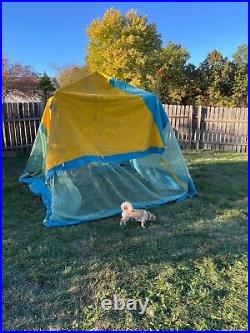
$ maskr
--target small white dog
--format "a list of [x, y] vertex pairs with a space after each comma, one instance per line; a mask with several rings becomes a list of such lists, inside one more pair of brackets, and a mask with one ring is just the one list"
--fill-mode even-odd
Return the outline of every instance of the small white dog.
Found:
[[120, 220], [120, 225], [125, 225], [127, 221], [131, 218], [141, 222], [141, 227], [145, 228], [145, 222], [149, 220], [155, 220], [155, 216], [151, 213], [148, 211], [144, 210], [140, 210], [134, 209], [131, 203], [126, 201], [121, 204], [122, 213], [122, 217]]

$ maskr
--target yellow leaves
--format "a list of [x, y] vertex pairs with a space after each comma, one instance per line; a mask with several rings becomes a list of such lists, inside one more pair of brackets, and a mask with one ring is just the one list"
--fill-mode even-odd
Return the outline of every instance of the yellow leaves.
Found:
[[57, 74], [57, 80], [59, 84], [61, 87], [72, 83], [76, 81], [81, 79], [88, 74], [89, 74], [89, 68], [86, 66], [78, 66], [73, 65], [62, 68], [60, 68]]
[[[105, 12], [103, 18], [95, 20], [91, 23], [87, 30], [87, 34], [89, 38], [89, 45], [86, 60], [91, 70], [97, 70], [111, 76], [115, 76], [120, 79], [128, 81], [137, 86], [145, 88], [152, 84], [152, 78], [155, 73], [157, 64], [156, 57], [156, 52], [160, 50], [161, 42], [159, 35], [154, 24], [149, 24], [146, 17], [137, 15], [136, 10], [131, 10], [123, 16], [118, 10], [111, 8]], [[150, 74], [150, 79], [147, 83], [148, 78], [146, 74]]]
[[126, 35], [122, 35], [121, 37], [121, 41], [124, 43], [133, 44], [135, 42], [136, 38], [134, 35], [131, 34], [127, 36]]
[[120, 11], [113, 8], [111, 8], [107, 10], [106, 11], [104, 14], [103, 18], [103, 22], [105, 22], [107, 24], [111, 23], [118, 22], [120, 21], [122, 16], [121, 15]]

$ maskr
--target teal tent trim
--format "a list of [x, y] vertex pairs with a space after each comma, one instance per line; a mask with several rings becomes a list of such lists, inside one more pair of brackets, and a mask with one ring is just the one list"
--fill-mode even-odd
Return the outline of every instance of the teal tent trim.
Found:
[[30, 191], [36, 195], [41, 196], [43, 202], [46, 208], [46, 215], [43, 223], [45, 224], [48, 219], [50, 218], [52, 210], [51, 209], [51, 193], [49, 187], [45, 185], [43, 178], [41, 178], [35, 177], [31, 178], [25, 175], [24, 175], [19, 178], [19, 182], [23, 183], [28, 184]]
[[151, 154], [161, 154], [164, 152], [164, 148], [151, 147], [144, 151], [132, 152], [123, 154], [119, 154], [100, 157], [102, 156], [86, 156], [66, 162], [50, 169], [45, 173], [45, 179], [47, 180], [51, 178], [56, 175], [57, 172], [59, 172], [72, 169], [86, 165], [90, 163], [98, 163], [96, 162], [105, 163], [116, 163], [137, 158], [144, 157]]
[[[117, 209], [113, 209], [101, 211], [92, 214], [86, 215], [79, 217], [79, 220], [73, 220], [67, 221], [67, 224], [65, 224], [65, 220], [52, 220], [49, 218], [45, 218], [44, 222], [42, 223], [47, 227], [65, 227], [77, 224], [93, 221], [108, 218], [114, 216], [120, 215], [121, 213], [121, 209], [119, 208]], [[147, 202], [133, 203], [134, 208], [139, 209], [152, 208], [157, 207], [160, 205], [175, 201], [177, 202], [185, 200], [188, 196], [187, 193], [182, 193], [182, 194], [170, 197], [168, 195], [168, 197], [164, 199]]]
[[[31, 191], [35, 194], [42, 197], [43, 202], [47, 210], [45, 218], [43, 222], [44, 226], [49, 227], [65, 227], [73, 225], [96, 220], [103, 219], [121, 214], [121, 209], [119, 208], [100, 211], [92, 214], [81, 216], [76, 220], [71, 220], [66, 222], [65, 220], [55, 220], [51, 219], [52, 210], [51, 208], [52, 204], [51, 197], [51, 193], [49, 187], [45, 183], [43, 179], [39, 178], [33, 178], [27, 177], [24, 175], [19, 178], [19, 182], [28, 184]], [[165, 198], [160, 199], [147, 202], [133, 202], [132, 204], [136, 209], [151, 208], [174, 201], [182, 201], [191, 196], [193, 194], [184, 192], [177, 195], [169, 196]]]

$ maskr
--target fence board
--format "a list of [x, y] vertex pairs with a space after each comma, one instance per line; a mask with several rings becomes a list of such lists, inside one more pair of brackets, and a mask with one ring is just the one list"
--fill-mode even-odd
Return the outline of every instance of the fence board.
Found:
[[2, 143], [3, 141], [2, 150], [15, 150], [19, 149], [24, 150], [31, 147], [35, 139], [37, 132], [38, 127], [41, 119], [43, 107], [42, 103], [4, 103], [2, 109], [3, 110], [2, 117]]
[[[221, 151], [247, 152], [248, 144], [248, 108], [239, 108], [219, 107], [183, 105], [163, 105], [168, 116], [174, 131], [175, 135], [179, 142], [182, 149], [189, 148], [203, 149]], [[35, 102], [33, 103], [4, 103], [2, 109], [2, 148], [3, 150], [30, 149], [35, 139], [43, 111], [43, 104]]]

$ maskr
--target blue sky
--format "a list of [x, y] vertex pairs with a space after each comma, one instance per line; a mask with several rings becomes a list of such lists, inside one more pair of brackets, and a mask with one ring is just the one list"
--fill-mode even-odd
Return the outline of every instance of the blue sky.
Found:
[[183, 2], [157, 3], [128, 2], [124, 3], [114, 2], [79, 3], [75, 2], [33, 3], [28, 2], [16, 3], [6, 3], [2, 5], [3, 18], [2, 29], [3, 43], [3, 52], [13, 62], [20, 62], [31, 65], [36, 71], [41, 72], [47, 71], [48, 74], [53, 75], [53, 65], [79, 64], [83, 63], [87, 45], [86, 28], [94, 18], [101, 17], [107, 8], [114, 7], [120, 10], [124, 13], [131, 8], [137, 9], [139, 14], [147, 15], [150, 22], [156, 23], [164, 44], [170, 41], [184, 45], [189, 51], [191, 55], [190, 62], [197, 65], [202, 61], [210, 50], [217, 49], [230, 58], [240, 43], [247, 43], [247, 3], [217, 2], [191, 2], [187, 3]]

